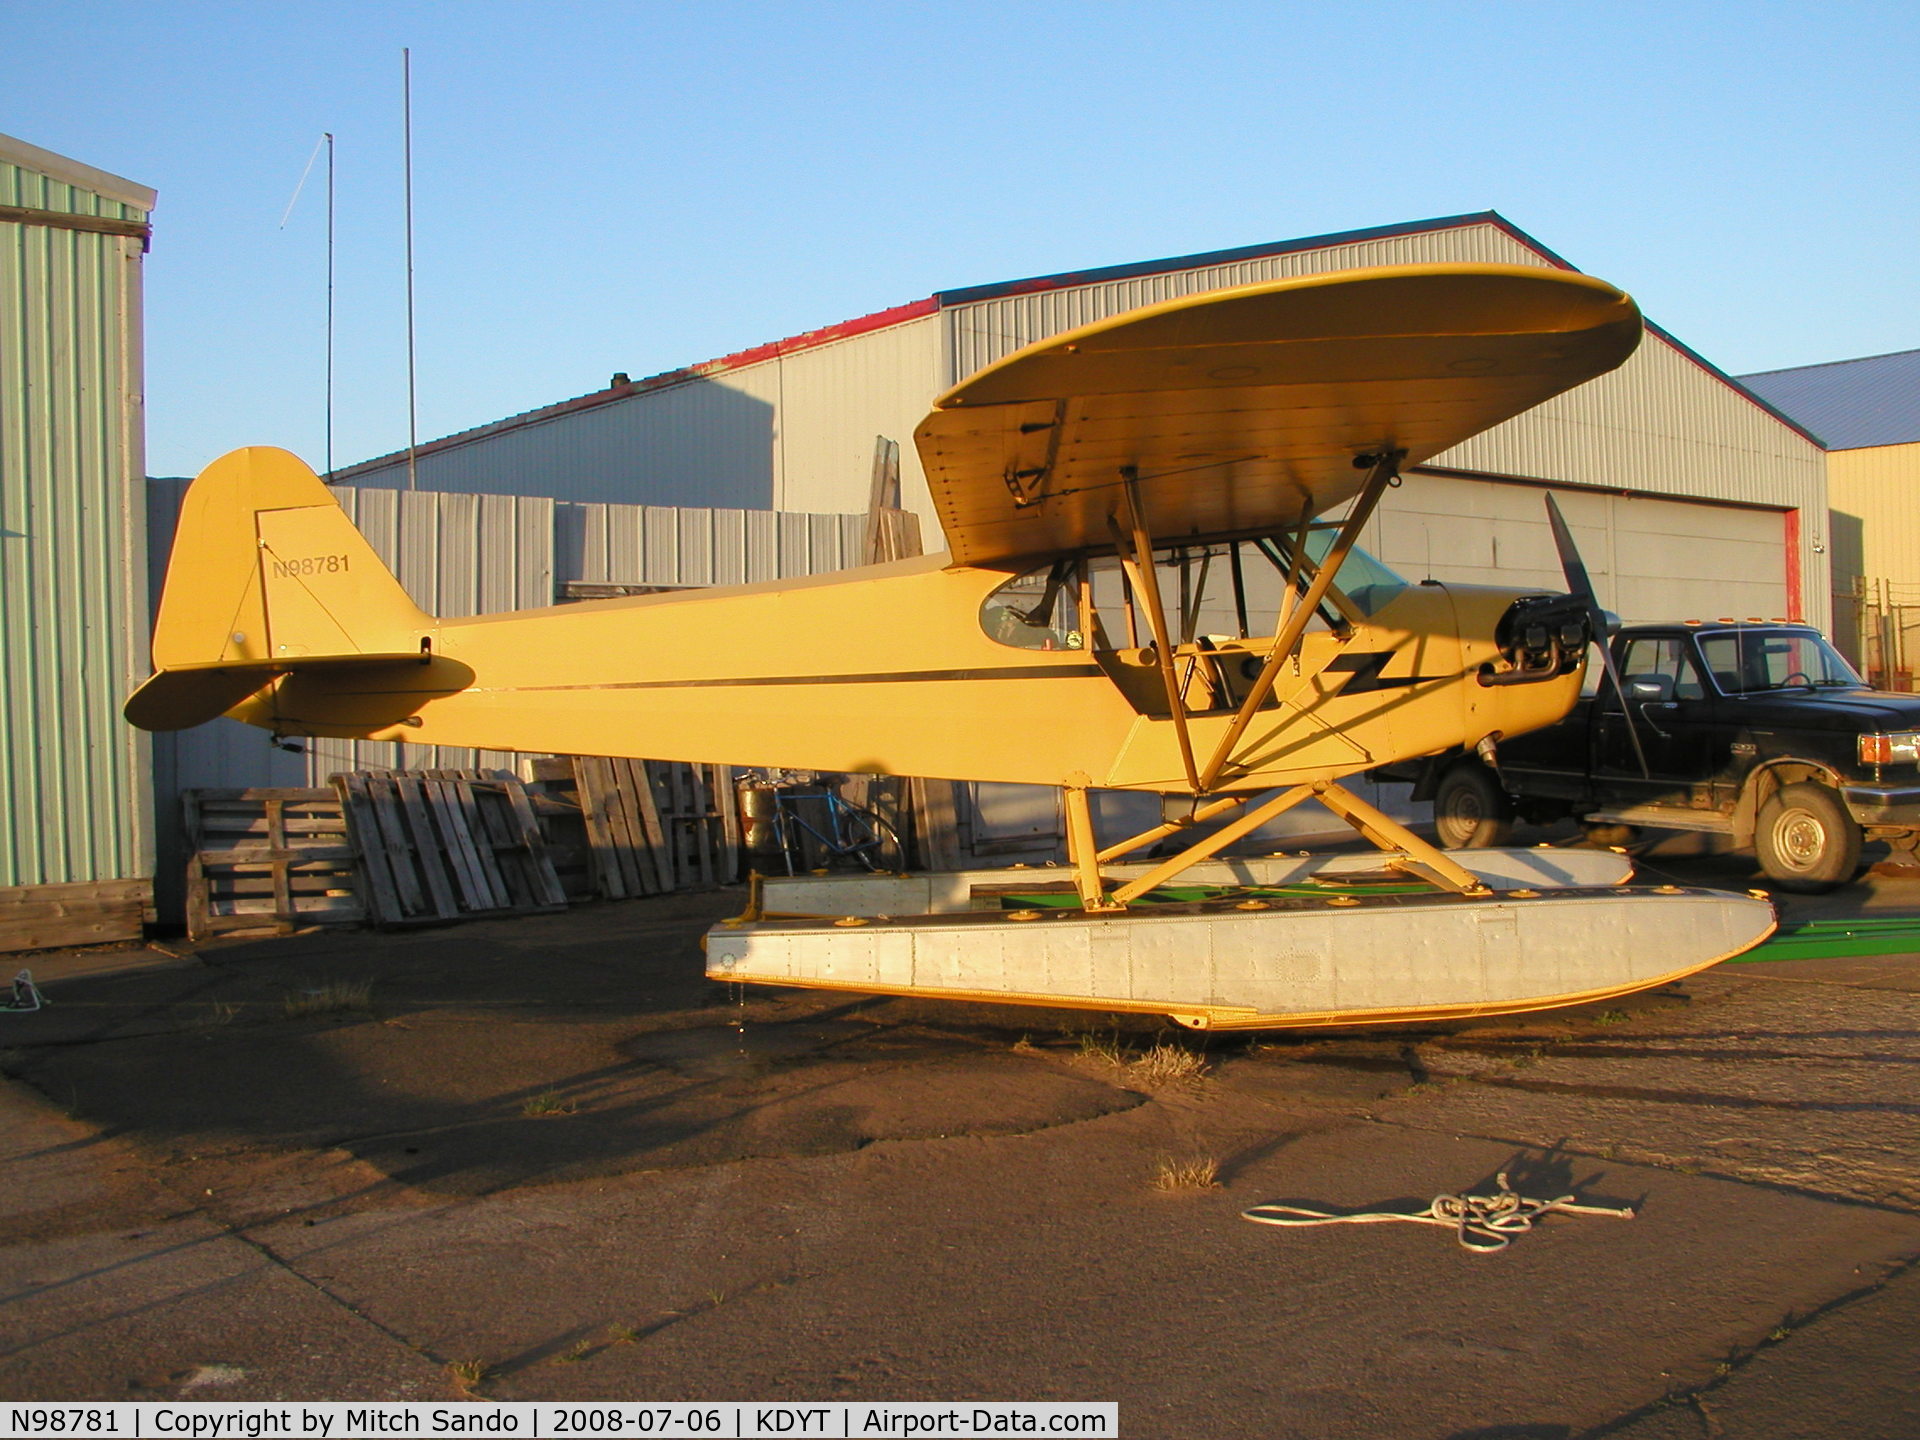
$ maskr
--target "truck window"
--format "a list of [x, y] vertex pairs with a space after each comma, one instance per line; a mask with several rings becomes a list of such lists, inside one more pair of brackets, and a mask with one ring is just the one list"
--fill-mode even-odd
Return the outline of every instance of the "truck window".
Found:
[[1699, 641], [1701, 653], [1721, 692], [1732, 696], [1771, 690], [1826, 687], [1857, 688], [1864, 684], [1849, 664], [1816, 632], [1755, 629], [1702, 635]]
[[[1621, 676], [1623, 684], [1630, 687], [1637, 681], [1660, 683], [1665, 694], [1677, 701], [1701, 700], [1705, 697], [1706, 689], [1683, 641], [1678, 638], [1647, 638], [1635, 638], [1629, 642], [1622, 657]], [[1613, 697], [1609, 688], [1608, 708], [1618, 708], [1618, 697]]]

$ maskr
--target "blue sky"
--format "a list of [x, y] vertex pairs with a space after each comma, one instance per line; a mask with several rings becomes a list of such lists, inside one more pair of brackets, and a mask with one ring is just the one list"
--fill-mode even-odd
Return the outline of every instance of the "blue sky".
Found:
[[405, 445], [407, 425], [401, 189], [400, 47], [412, 48], [420, 438], [425, 439], [602, 387], [615, 370], [642, 376], [960, 286], [1493, 208], [1571, 261], [1632, 291], [1650, 316], [1725, 370], [1741, 372], [1920, 347], [1919, 6], [1904, 4], [769, 4], [213, 4], [0, 0], [0, 130], [159, 189], [147, 293], [149, 470], [188, 474], [237, 444], [277, 443], [322, 462], [326, 194], [318, 167], [284, 230], [280, 218], [322, 130], [337, 136], [336, 462], [343, 465]]

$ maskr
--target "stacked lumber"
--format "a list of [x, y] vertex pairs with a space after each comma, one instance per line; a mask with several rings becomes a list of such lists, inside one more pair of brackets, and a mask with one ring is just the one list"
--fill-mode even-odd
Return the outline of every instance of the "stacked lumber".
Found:
[[607, 757], [573, 756], [573, 771], [595, 892], [607, 898], [626, 898], [729, 883], [738, 875], [740, 831], [732, 767]]
[[183, 794], [190, 847], [186, 900], [189, 935], [196, 939], [241, 930], [284, 932], [307, 925], [359, 923], [366, 915], [354, 889], [354, 849], [338, 798], [329, 790], [263, 787], [247, 789], [190, 789]]
[[428, 770], [415, 772], [349, 772], [331, 777], [357, 849], [360, 889], [370, 918], [378, 924], [395, 925], [564, 910], [566, 899], [523, 784], [508, 773], [471, 770]]
[[0, 952], [97, 944], [139, 939], [152, 908], [152, 883], [145, 879], [115, 880], [0, 887]]

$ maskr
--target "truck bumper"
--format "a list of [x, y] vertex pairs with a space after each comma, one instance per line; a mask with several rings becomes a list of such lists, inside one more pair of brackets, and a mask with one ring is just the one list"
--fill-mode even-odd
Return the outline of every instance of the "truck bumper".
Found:
[[1863, 826], [1909, 828], [1920, 829], [1920, 787], [1893, 787], [1862, 785], [1842, 785], [1841, 795], [1854, 819]]

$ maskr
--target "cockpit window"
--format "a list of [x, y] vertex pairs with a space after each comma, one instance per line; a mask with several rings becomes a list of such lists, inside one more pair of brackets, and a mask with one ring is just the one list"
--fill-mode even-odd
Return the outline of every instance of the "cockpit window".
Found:
[[[1371, 616], [1383, 608], [1409, 586], [1407, 581], [1360, 547], [1353, 546], [1340, 570], [1336, 585], [1363, 614]], [[1306, 554], [1316, 566], [1323, 562], [1337, 534], [1335, 529], [1316, 529], [1309, 532], [1306, 542]]]
[[1067, 562], [1028, 572], [994, 589], [981, 606], [980, 618], [983, 631], [991, 639], [1003, 645], [1030, 650], [1080, 650], [1086, 644], [1081, 626], [1075, 567]]

